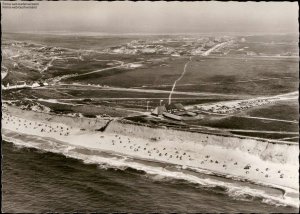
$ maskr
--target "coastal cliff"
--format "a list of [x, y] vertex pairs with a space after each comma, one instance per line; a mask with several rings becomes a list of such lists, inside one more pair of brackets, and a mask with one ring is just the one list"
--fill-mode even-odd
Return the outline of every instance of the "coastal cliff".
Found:
[[48, 113], [37, 112], [25, 110], [20, 109], [16, 107], [9, 107], [4, 109], [5, 110], [15, 116], [18, 116], [23, 118], [35, 120], [40, 121], [46, 121], [65, 124], [72, 127], [78, 127], [82, 129], [91, 130], [101, 129], [103, 127], [107, 124], [109, 120], [107, 119], [92, 118], [80, 117], [75, 117], [60, 115]]
[[15, 107], [9, 107], [3, 111], [2, 128], [4, 138], [11, 139], [17, 137], [16, 133], [26, 136], [30, 136], [30, 140], [33, 141], [32, 135], [71, 145], [90, 149], [115, 153], [131, 157], [173, 164], [188, 168], [202, 172], [207, 171], [212, 172], [217, 175], [242, 179], [268, 185], [285, 188], [289, 188], [295, 191], [299, 189], [298, 178], [298, 171], [299, 165], [298, 161], [299, 149], [297, 143], [250, 138], [251, 137], [227, 136], [219, 134], [192, 132], [134, 124], [124, 120], [113, 120], [70, 117], [22, 110]]
[[225, 149], [238, 149], [243, 152], [250, 153], [248, 154], [254, 155], [264, 160], [282, 164], [286, 163], [293, 164], [297, 164], [298, 160], [298, 144], [293, 142], [280, 142], [273, 140], [256, 139], [251, 137], [231, 136], [225, 136], [214, 134], [203, 133], [182, 131], [178, 130], [162, 128], [155, 128], [139, 125], [121, 122], [119, 121], [112, 121], [109, 125], [106, 130], [108, 132], [125, 135], [129, 135], [133, 137], [144, 138], [157, 141], [166, 140], [171, 141], [177, 144], [184, 144], [187, 142], [196, 144], [193, 147], [197, 147], [198, 144], [202, 146], [213, 145], [218, 146]]

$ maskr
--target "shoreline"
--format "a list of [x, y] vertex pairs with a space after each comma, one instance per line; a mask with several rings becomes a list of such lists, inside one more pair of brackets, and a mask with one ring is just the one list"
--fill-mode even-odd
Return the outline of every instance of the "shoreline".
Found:
[[[206, 187], [216, 188], [218, 187], [225, 188], [229, 197], [234, 197], [241, 195], [262, 198], [263, 203], [279, 206], [284, 206], [299, 207], [298, 200], [298, 192], [287, 187], [272, 185], [265, 183], [256, 182], [244, 179], [240, 177], [236, 177], [228, 175], [216, 173], [212, 171], [198, 168], [181, 167], [176, 164], [171, 164], [167, 162], [158, 161], [123, 155], [122, 153], [118, 153], [114, 151], [91, 150], [84, 147], [76, 146], [76, 150], [84, 150], [92, 153], [91, 160], [87, 159], [84, 153], [78, 156], [68, 152], [73, 150], [71, 144], [64, 142], [59, 142], [53, 139], [47, 138], [46, 141], [51, 141], [51, 146], [53, 142], [60, 144], [64, 149], [61, 151], [37, 146], [36, 142], [32, 144], [32, 138], [29, 144], [24, 143], [25, 141], [12, 137], [7, 137], [3, 135], [5, 141], [21, 147], [30, 148], [60, 154], [70, 158], [81, 160], [86, 164], [100, 164], [100, 167], [105, 169], [110, 168], [122, 170], [126, 170], [128, 167], [139, 171], [142, 170], [148, 174], [172, 178], [173, 179], [182, 179], [188, 182]], [[174, 171], [165, 170], [163, 166], [179, 169]], [[27, 136], [25, 134], [20, 134], [15, 131], [15, 134], [22, 138]], [[93, 158], [100, 153], [100, 160]], [[139, 164], [141, 161], [150, 165], [143, 165]], [[116, 160], [116, 157], [120, 158], [121, 161]], [[128, 158], [133, 162], [127, 162]], [[38, 137], [38, 141], [43, 140]], [[193, 176], [196, 174], [201, 177]], [[158, 165], [160, 167], [152, 167]], [[114, 160], [110, 161], [112, 157]], [[138, 163], [133, 165], [131, 163]], [[33, 134], [32, 137], [36, 137]]]
[[[200, 133], [191, 133], [182, 131], [167, 129], [158, 129], [130, 124], [122, 123], [119, 120], [111, 121], [107, 124], [108, 120], [83, 118], [75, 119], [52, 115], [43, 115], [48, 118], [43, 118], [41, 113], [30, 112], [14, 108], [8, 107], [7, 111], [3, 111], [2, 127], [4, 132], [12, 132], [25, 135], [31, 135], [58, 141], [77, 147], [82, 147], [87, 149], [107, 152], [144, 160], [177, 165], [183, 168], [192, 168], [198, 170], [200, 173], [206, 171], [221, 176], [233, 179], [240, 179], [262, 185], [282, 189], [288, 192], [298, 192], [298, 170], [299, 166], [298, 159], [298, 144], [293, 143], [289, 144], [270, 142], [263, 142], [249, 138], [240, 139], [240, 138]], [[106, 129], [103, 132], [94, 130], [107, 125]]]
[[[225, 174], [216, 172], [202, 168], [195, 168], [188, 165], [181, 166], [182, 169], [190, 170], [191, 172], [195, 172], [202, 173], [207, 175], [211, 175], [219, 177], [227, 178], [238, 181], [247, 182], [253, 184], [261, 185], [264, 186], [269, 187], [280, 190], [284, 192], [288, 189], [292, 190], [290, 187], [273, 185], [269, 183], [265, 183], [261, 182], [248, 180], [242, 177], [230, 175], [231, 174]], [[126, 157], [138, 160], [146, 161], [156, 163], [166, 164], [176, 166], [180, 166], [180, 165], [164, 161], [160, 161], [147, 158], [143, 158], [138, 156], [133, 156], [135, 155], [128, 156], [120, 152], [115, 151], [111, 150], [90, 150], [93, 151], [98, 151], [101, 153], [106, 153], [112, 155], [123, 157]], [[55, 142], [60, 143], [71, 146], [74, 145], [66, 142], [60, 141], [59, 141], [55, 140]], [[6, 137], [5, 134], [4, 135], [5, 141], [13, 143], [10, 139], [13, 137]], [[21, 135], [17, 132], [9, 131], [9, 134], [12, 134]], [[79, 146], [75, 147], [81, 149], [87, 149], [87, 147]], [[49, 138], [45, 138], [45, 140], [53, 140], [55, 139]], [[8, 131], [4, 129], [4, 133], [6, 132]], [[27, 135], [22, 133], [22, 136]], [[31, 135], [34, 136], [36, 135]]]

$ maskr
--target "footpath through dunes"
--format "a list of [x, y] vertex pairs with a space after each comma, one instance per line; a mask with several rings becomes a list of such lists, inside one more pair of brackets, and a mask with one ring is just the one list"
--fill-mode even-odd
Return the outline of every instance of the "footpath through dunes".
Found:
[[35, 136], [42, 138], [52, 139], [60, 143], [86, 149], [102, 151], [129, 156], [138, 159], [142, 159], [173, 164], [192, 169], [201, 172], [210, 172], [220, 176], [231, 177], [283, 189], [285, 192], [283, 199], [294, 206], [298, 206], [298, 189], [299, 185], [298, 180], [298, 167], [299, 169], [298, 156], [299, 152], [298, 143], [258, 139], [247, 137], [227, 136], [208, 133], [200, 133], [183, 131], [156, 127], [149, 127], [131, 123], [123, 120], [107, 121], [109, 120], [81, 118], [76, 118], [52, 115], [21, 110], [13, 107], [9, 107], [3, 113], [3, 138], [13, 142], [16, 135]]

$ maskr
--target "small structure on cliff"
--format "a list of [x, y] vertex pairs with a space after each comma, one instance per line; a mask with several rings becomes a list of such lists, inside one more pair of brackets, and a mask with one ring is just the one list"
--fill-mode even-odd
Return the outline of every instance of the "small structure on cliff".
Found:
[[168, 105], [167, 104], [166, 108], [168, 112], [172, 112], [185, 111], [185, 110], [184, 106], [180, 103], [172, 103]]
[[187, 111], [181, 103], [170, 103], [172, 104], [157, 106], [151, 113], [152, 115], [159, 116], [163, 116], [166, 118], [167, 118], [179, 121], [185, 120], [189, 120], [198, 119], [200, 118], [198, 114], [194, 112]]
[[159, 106], [154, 109], [151, 113], [152, 114], [156, 116], [162, 115], [164, 111], [165, 113], [167, 110], [165, 106], [166, 105], [161, 105], [163, 106]]
[[174, 113], [177, 112], [181, 112], [185, 111], [184, 106], [180, 103], [172, 103], [168, 105], [162, 105], [155, 108], [151, 113], [152, 114], [157, 116], [162, 115], [163, 115], [164, 112]]

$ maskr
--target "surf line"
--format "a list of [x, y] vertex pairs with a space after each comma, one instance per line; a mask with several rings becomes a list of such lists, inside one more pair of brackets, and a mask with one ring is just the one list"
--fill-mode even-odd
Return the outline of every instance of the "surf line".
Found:
[[184, 69], [181, 75], [178, 79], [176, 79], [172, 87], [172, 90], [171, 91], [168, 99], [170, 100], [168, 102], [170, 106], [171, 102], [171, 98], [177, 83], [179, 81], [182, 79], [186, 72], [187, 65], [191, 62], [193, 57], [191, 55], [189, 58], [189, 61], [185, 63], [187, 64], [184, 65]]

